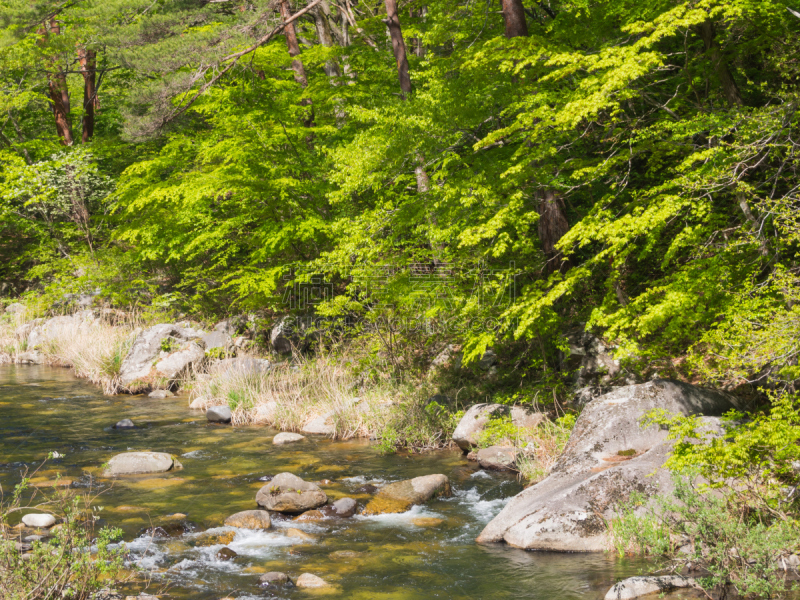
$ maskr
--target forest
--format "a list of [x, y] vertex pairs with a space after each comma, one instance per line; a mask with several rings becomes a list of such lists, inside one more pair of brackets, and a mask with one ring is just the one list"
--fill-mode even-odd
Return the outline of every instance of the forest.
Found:
[[[269, 350], [271, 330], [285, 317], [307, 339], [329, 348], [318, 355], [326, 369], [344, 364], [356, 382], [371, 380], [443, 393], [439, 414], [423, 413], [378, 435], [385, 448], [413, 447], [423, 417], [448, 436], [468, 405], [478, 401], [537, 406], [568, 431], [584, 405], [573, 397], [586, 382], [576, 370], [576, 339], [589, 335], [614, 357], [594, 397], [614, 387], [666, 378], [731, 393], [742, 399], [735, 433], [702, 446], [686, 441], [702, 435], [693, 416], [648, 415], [677, 441], [668, 466], [696, 470], [717, 488], [732, 474], [753, 484], [734, 501], [765, 518], [760, 525], [796, 523], [800, 427], [800, 4], [793, 0], [216, 0], [0, 0], [0, 305], [22, 302], [44, 316], [69, 312], [78, 298], [130, 312], [149, 322], [186, 319], [205, 324], [243, 314], [259, 333], [253, 343]], [[457, 353], [468, 374], [430, 384], [430, 366]]]

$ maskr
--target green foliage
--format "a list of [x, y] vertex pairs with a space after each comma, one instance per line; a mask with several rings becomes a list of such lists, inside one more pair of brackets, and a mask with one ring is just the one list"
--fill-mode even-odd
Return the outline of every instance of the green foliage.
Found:
[[609, 531], [613, 547], [619, 557], [632, 553], [636, 554], [661, 556], [671, 554], [672, 548], [669, 525], [657, 512], [656, 508], [647, 502], [647, 498], [638, 492], [633, 491], [625, 502], [621, 503], [616, 509], [616, 514], [609, 522]]
[[[115, 544], [122, 536], [121, 529], [105, 527], [95, 530], [98, 508], [90, 503], [92, 499], [74, 495], [57, 487], [50, 491], [31, 490], [29, 477], [25, 477], [15, 488], [12, 495], [0, 505], [0, 571], [4, 574], [0, 579], [0, 596], [10, 600], [64, 598], [70, 600], [89, 600], [99, 591], [120, 578], [124, 557], [124, 548]], [[12, 522], [18, 520], [21, 512], [36, 509], [54, 513], [61, 523], [49, 539], [33, 542], [29, 553], [19, 549], [19, 534], [15, 542]]]
[[723, 423], [724, 431], [721, 435], [711, 427], [704, 425], [702, 417], [670, 415], [661, 410], [651, 412], [646, 418], [645, 424], [655, 424], [669, 428], [669, 438], [676, 441], [666, 466], [675, 471], [694, 469], [706, 480], [702, 487], [720, 489], [728, 487], [732, 479], [737, 482], [737, 493], [741, 503], [767, 513], [787, 515], [797, 510], [796, 477], [795, 465], [800, 458], [800, 400], [796, 394], [771, 394], [772, 407], [768, 413], [754, 414], [749, 417], [736, 412], [730, 413]]
[[478, 437], [477, 444], [479, 448], [486, 448], [500, 443], [513, 444], [526, 436], [526, 430], [515, 425], [510, 416], [493, 414], [490, 418]]

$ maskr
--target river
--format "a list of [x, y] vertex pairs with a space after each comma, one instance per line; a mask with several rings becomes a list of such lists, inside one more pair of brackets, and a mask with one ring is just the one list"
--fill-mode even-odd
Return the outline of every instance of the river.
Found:
[[[0, 366], [0, 483], [7, 494], [26, 468], [33, 472], [52, 450], [63, 456], [47, 461], [33, 480], [41, 486], [59, 475], [74, 488], [99, 491], [101, 523], [122, 528], [131, 561], [150, 577], [149, 593], [164, 593], [175, 599], [266, 598], [301, 598], [322, 593], [326, 598], [393, 600], [431, 599], [600, 599], [616, 580], [646, 571], [647, 565], [638, 559], [618, 559], [611, 554], [532, 553], [503, 546], [478, 546], [473, 540], [482, 528], [521, 487], [513, 476], [479, 471], [457, 451], [383, 456], [367, 441], [340, 442], [319, 438], [293, 445], [275, 446], [270, 442], [276, 431], [261, 427], [209, 426], [202, 414], [188, 410], [187, 396], [156, 400], [141, 396], [103, 396], [95, 387], [74, 377], [69, 370], [45, 366]], [[272, 530], [258, 532], [221, 527], [225, 516], [255, 507], [255, 495], [268, 476], [286, 471], [319, 483], [331, 499], [350, 496], [364, 503], [370, 496], [354, 494], [364, 483], [380, 484], [432, 473], [443, 473], [451, 478], [454, 495], [401, 514], [302, 523], [274, 518]], [[185, 467], [181, 471], [108, 480], [100, 478], [100, 467], [115, 454], [135, 450], [163, 451], [176, 455]], [[283, 571], [294, 577], [308, 571], [334, 584], [328, 590], [262, 589], [257, 585], [260, 572]], [[152, 523], [180, 522], [187, 531], [167, 538], [143, 533]], [[219, 560], [216, 555], [222, 545], [209, 542], [222, 541], [238, 555], [232, 560]], [[112, 425], [125, 417], [134, 420], [137, 430], [115, 430]], [[124, 590], [133, 594], [145, 588], [140, 576]], [[290, 527], [308, 533], [308, 540], [285, 535]], [[170, 519], [177, 512], [187, 518]]]

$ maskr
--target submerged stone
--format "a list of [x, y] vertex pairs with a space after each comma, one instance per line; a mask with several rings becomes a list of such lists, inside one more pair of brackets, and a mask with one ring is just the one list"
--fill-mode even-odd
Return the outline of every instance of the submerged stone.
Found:
[[266, 573], [259, 578], [259, 584], [263, 586], [280, 585], [285, 585], [289, 582], [289, 578], [287, 574], [280, 572], [273, 572], [275, 571]]
[[114, 427], [116, 429], [132, 429], [136, 427], [132, 420], [128, 419], [124, 419], [117, 422]]
[[231, 560], [238, 556], [236, 552], [227, 547], [223, 547], [216, 553], [216, 557], [218, 560], [227, 561]]
[[672, 576], [637, 576], [626, 579], [614, 585], [605, 596], [605, 600], [630, 600], [644, 596], [654, 594], [662, 594], [673, 589], [693, 587], [698, 587], [694, 579], [674, 575]]
[[330, 584], [321, 578], [315, 575], [308, 573], [304, 573], [297, 578], [296, 585], [299, 588], [317, 588], [326, 587], [330, 585]]
[[273, 444], [277, 445], [281, 445], [295, 442], [299, 442], [305, 440], [305, 436], [297, 433], [289, 432], [282, 432], [273, 437]]

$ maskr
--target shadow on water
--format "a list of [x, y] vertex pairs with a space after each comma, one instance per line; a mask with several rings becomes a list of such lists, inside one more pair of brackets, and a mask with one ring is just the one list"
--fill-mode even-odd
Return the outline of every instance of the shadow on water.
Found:
[[[257, 587], [260, 572], [283, 571], [294, 577], [308, 571], [335, 584], [323, 597], [332, 598], [403, 600], [436, 598], [453, 599], [600, 599], [616, 580], [645, 571], [648, 565], [640, 560], [620, 560], [609, 554], [579, 555], [528, 552], [501, 546], [477, 546], [473, 540], [482, 528], [521, 487], [513, 477], [478, 471], [455, 450], [414, 456], [382, 456], [365, 441], [339, 442], [318, 438], [292, 446], [272, 446], [273, 429], [250, 427], [209, 426], [201, 413], [189, 410], [186, 396], [159, 400], [138, 396], [108, 397], [64, 369], [24, 366], [0, 366], [0, 483], [6, 491], [17, 482], [23, 469], [35, 469], [51, 450], [64, 456], [48, 462], [37, 475], [36, 483], [45, 484], [60, 475], [76, 488], [90, 484], [101, 490], [102, 522], [122, 528], [133, 562], [150, 573], [155, 587], [167, 585], [172, 598], [298, 598], [313, 594], [300, 589], [266, 590]], [[350, 495], [363, 504], [370, 496], [356, 493], [365, 483], [380, 483], [440, 472], [452, 478], [454, 495], [402, 514], [304, 523], [275, 518], [272, 530], [256, 532], [222, 527], [226, 515], [255, 507], [255, 495], [267, 476], [288, 470], [307, 480], [319, 482], [332, 500]], [[117, 453], [132, 450], [166, 451], [176, 455], [185, 467], [182, 471], [109, 480], [99, 478], [101, 465]], [[158, 537], [141, 533], [154, 523], [165, 524], [175, 512], [187, 515], [172, 536]], [[132, 418], [138, 429], [120, 432], [111, 427], [120, 419]], [[238, 554], [233, 560], [219, 560], [216, 553], [225, 546]]]

